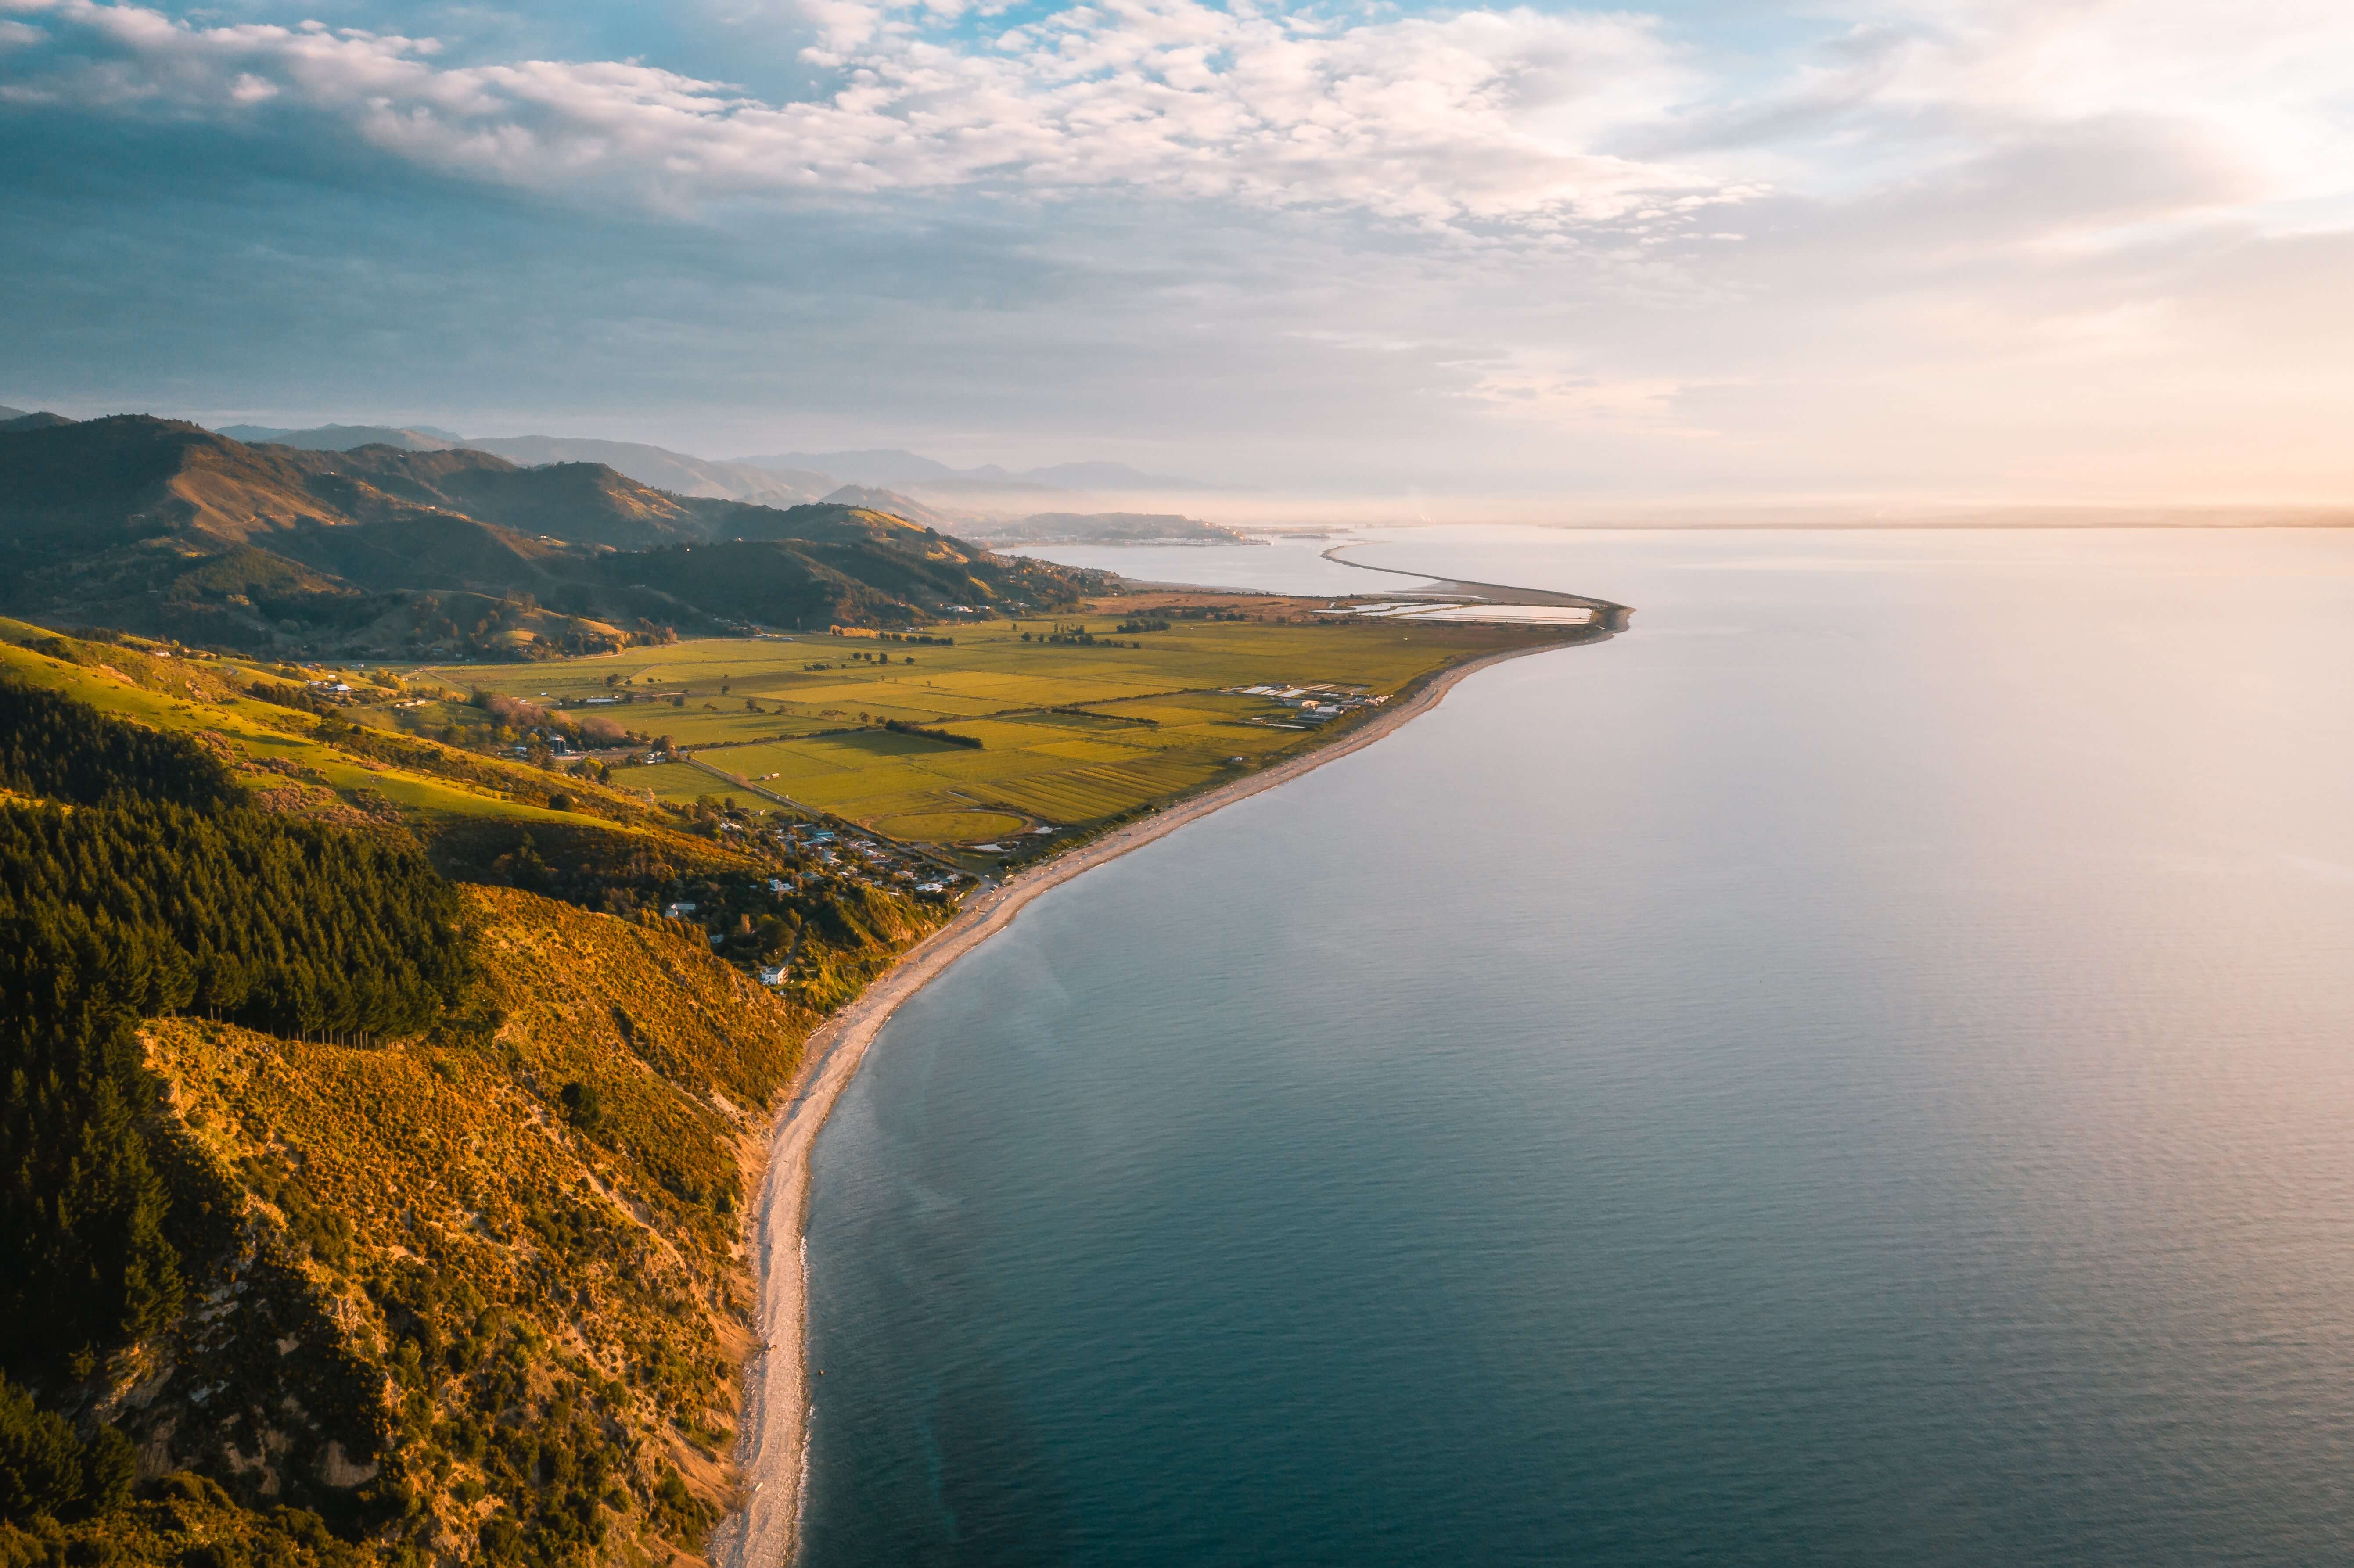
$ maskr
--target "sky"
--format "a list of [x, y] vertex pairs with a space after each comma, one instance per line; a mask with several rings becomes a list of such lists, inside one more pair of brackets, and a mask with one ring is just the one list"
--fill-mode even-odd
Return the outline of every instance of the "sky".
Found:
[[128, 408], [225, 423], [387, 422], [644, 440], [710, 456], [901, 445], [957, 463], [1109, 460], [1272, 493], [1390, 497], [1408, 511], [1483, 495], [1631, 505], [1667, 497], [2094, 503], [2343, 503], [2354, 482], [2354, 6], [2342, 0], [1685, 0], [1615, 9], [1126, 0], [233, 1], [201, 6], [0, 0], [0, 403], [82, 416]]

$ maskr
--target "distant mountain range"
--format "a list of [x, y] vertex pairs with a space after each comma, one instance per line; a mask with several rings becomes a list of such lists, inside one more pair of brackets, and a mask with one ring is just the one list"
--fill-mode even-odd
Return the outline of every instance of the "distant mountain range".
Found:
[[1206, 488], [1193, 480], [1145, 473], [1123, 463], [1101, 461], [1066, 463], [1017, 472], [992, 464], [961, 470], [907, 450], [889, 449], [820, 453], [787, 453], [718, 461], [645, 444], [547, 436], [465, 437], [430, 426], [328, 425], [303, 429], [234, 424], [217, 432], [249, 444], [278, 444], [306, 450], [347, 450], [376, 443], [416, 451], [462, 448], [490, 451], [525, 465], [583, 461], [603, 463], [645, 484], [681, 493], [785, 505], [815, 500], [847, 485], [866, 488], [908, 487], [981, 501], [1011, 498], [1023, 492], [1105, 491], [1177, 491]]
[[59, 626], [96, 623], [250, 652], [311, 651], [395, 656], [546, 656], [752, 626], [819, 630], [829, 624], [907, 625], [970, 609], [1052, 610], [1113, 586], [1109, 576], [1001, 556], [917, 520], [842, 503], [779, 506], [655, 489], [601, 461], [557, 461], [528, 468], [480, 448], [373, 442], [352, 450], [247, 442], [180, 421], [126, 415], [80, 422], [10, 411], [0, 426], [0, 611]]
[[975, 492], [1031, 489], [1135, 491], [1205, 489], [1189, 479], [1145, 473], [1123, 463], [1102, 461], [1067, 463], [1016, 472], [993, 464], [960, 470], [902, 449], [882, 449], [820, 453], [795, 452], [739, 459], [742, 464], [768, 470], [814, 470], [837, 476], [851, 483], [871, 486], [905, 485]]
[[976, 540], [989, 544], [1187, 545], [1246, 545], [1254, 542], [1234, 529], [1177, 514], [1118, 513], [1097, 514], [1041, 513], [1018, 519], [991, 521], [975, 525], [968, 531]]
[[585, 461], [605, 464], [641, 482], [684, 495], [729, 499], [783, 506], [818, 500], [838, 485], [828, 473], [796, 470], [775, 470], [693, 457], [649, 445], [592, 440], [527, 436], [513, 438], [476, 438], [459, 443], [473, 450], [490, 451], [524, 466]]
[[246, 425], [222, 427], [216, 432], [248, 444], [265, 443], [291, 446], [305, 450], [345, 450], [376, 443], [412, 450], [438, 450], [468, 444], [461, 436], [432, 427], [398, 427], [331, 424], [310, 429], [281, 429]]

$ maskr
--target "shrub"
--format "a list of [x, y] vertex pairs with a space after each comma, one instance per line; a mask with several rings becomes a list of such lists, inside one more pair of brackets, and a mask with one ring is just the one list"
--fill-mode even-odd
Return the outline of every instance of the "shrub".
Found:
[[885, 726], [887, 731], [912, 736], [956, 747], [976, 749], [983, 748], [983, 742], [978, 737], [920, 726], [907, 721], [886, 720]]
[[63, 1417], [37, 1409], [29, 1394], [0, 1379], [0, 1520], [24, 1524], [39, 1516], [75, 1519], [110, 1510], [127, 1499], [136, 1471], [136, 1450], [120, 1432], [102, 1426], [89, 1443], [81, 1442]]
[[591, 1085], [576, 1080], [566, 1084], [561, 1092], [561, 1098], [567, 1119], [576, 1128], [585, 1131], [596, 1128], [603, 1121], [603, 1108], [596, 1088]]

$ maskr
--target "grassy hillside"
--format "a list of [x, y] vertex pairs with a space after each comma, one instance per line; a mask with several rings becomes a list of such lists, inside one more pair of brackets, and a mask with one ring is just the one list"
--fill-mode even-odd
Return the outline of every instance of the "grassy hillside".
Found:
[[[944, 919], [945, 907], [879, 892], [848, 868], [829, 868], [776, 841], [773, 827], [785, 814], [716, 810], [683, 800], [657, 800], [623, 768], [609, 785], [586, 763], [560, 771], [542, 747], [536, 762], [497, 754], [517, 750], [529, 726], [569, 726], [577, 741], [589, 743], [576, 716], [514, 704], [495, 714], [440, 685], [408, 685], [387, 674], [340, 672], [357, 686], [329, 704], [309, 694], [315, 670], [165, 651], [136, 638], [101, 641], [57, 636], [27, 624], [0, 620], [0, 678], [62, 693], [133, 723], [196, 738], [265, 810], [412, 840], [450, 876], [525, 888], [624, 917], [692, 901], [701, 932], [744, 969], [772, 962], [789, 947], [799, 956], [791, 985], [813, 1005], [834, 1004], [870, 969], [875, 934], [903, 924]], [[419, 731], [421, 723], [463, 744]]]
[[[669, 1563], [696, 1557], [705, 1531], [733, 1502], [727, 1462], [738, 1368], [751, 1343], [742, 1208], [773, 1104], [815, 1020], [944, 916], [945, 908], [827, 874], [720, 813], [665, 810], [609, 787], [361, 723], [279, 671], [0, 623], [0, 696], [11, 716], [0, 758], [0, 857], [7, 861], [0, 964], [0, 1272], [16, 1329], [0, 1357], [0, 1563]], [[776, 989], [747, 972], [789, 947], [795, 980]], [[685, 895], [705, 924], [660, 913]], [[451, 891], [417, 851], [471, 883]]]
[[517, 1545], [591, 1539], [601, 1527], [662, 1556], [655, 1537], [689, 1549], [726, 1501], [736, 1370], [750, 1344], [738, 1240], [745, 1171], [813, 1016], [781, 1001], [671, 930], [626, 924], [514, 891], [476, 890], [467, 899], [481, 940], [482, 981], [449, 1026], [433, 1037], [379, 1051], [298, 1044], [186, 1020], [155, 1027], [151, 1057], [194, 1135], [298, 1260], [304, 1283], [326, 1298], [355, 1351], [388, 1369], [384, 1464], [398, 1482], [403, 1532], [446, 1553], [514, 1534]]
[[[791, 1071], [814, 1015], [774, 997], [670, 928], [628, 924], [511, 890], [472, 889], [465, 909], [480, 942], [481, 978], [444, 1025], [426, 1036], [373, 1048], [296, 1042], [188, 1018], [158, 1020], [144, 1037], [172, 1125], [238, 1224], [233, 1247], [207, 1264], [196, 1312], [109, 1361], [84, 1397], [137, 1444], [149, 1471], [206, 1473], [249, 1508], [297, 1498], [345, 1536], [485, 1561], [659, 1561], [696, 1552], [703, 1531], [731, 1502], [727, 1467], [737, 1367], [751, 1346], [739, 1215], [771, 1098]], [[84, 1538], [139, 1533], [102, 1519], [73, 1532]], [[291, 1417], [289, 1397], [317, 1420]]]

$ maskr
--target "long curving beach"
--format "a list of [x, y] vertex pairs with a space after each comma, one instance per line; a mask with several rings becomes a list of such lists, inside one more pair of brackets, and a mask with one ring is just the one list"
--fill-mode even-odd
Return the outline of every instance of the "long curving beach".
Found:
[[758, 1291], [760, 1350], [748, 1361], [738, 1456], [746, 1495], [745, 1510], [724, 1522], [713, 1541], [713, 1559], [735, 1568], [781, 1568], [797, 1558], [807, 1458], [806, 1271], [804, 1239], [811, 1183], [811, 1156], [817, 1136], [879, 1030], [899, 1006], [987, 938], [1006, 927], [1027, 903], [1049, 889], [1221, 809], [1372, 744], [1438, 704], [1454, 685], [1482, 668], [1562, 644], [1539, 644], [1490, 655], [1441, 671], [1331, 744], [1182, 801], [973, 895], [954, 919], [908, 951], [896, 965], [810, 1037], [802, 1065], [773, 1127], [752, 1228], [750, 1256]]

